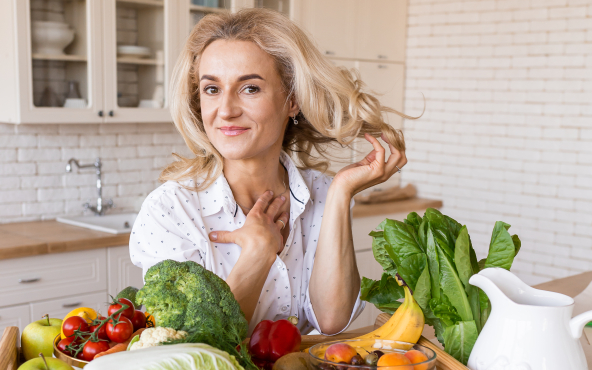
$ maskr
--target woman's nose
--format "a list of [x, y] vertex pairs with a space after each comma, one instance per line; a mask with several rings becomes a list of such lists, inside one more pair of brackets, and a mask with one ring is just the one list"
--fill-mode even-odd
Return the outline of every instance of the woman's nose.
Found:
[[234, 94], [224, 94], [222, 97], [221, 103], [218, 109], [218, 115], [221, 119], [225, 119], [225, 120], [237, 117], [241, 115], [241, 110], [238, 104], [238, 97], [234, 96]]

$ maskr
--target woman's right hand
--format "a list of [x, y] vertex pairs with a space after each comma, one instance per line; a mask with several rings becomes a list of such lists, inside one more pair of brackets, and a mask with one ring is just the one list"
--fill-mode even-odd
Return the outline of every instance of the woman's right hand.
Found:
[[285, 197], [281, 196], [273, 200], [273, 191], [266, 191], [256, 202], [252, 209], [248, 212], [244, 226], [231, 232], [227, 231], [213, 231], [209, 233], [210, 240], [219, 243], [234, 243], [240, 246], [245, 251], [256, 251], [274, 257], [282, 249], [284, 241], [281, 232], [283, 226], [288, 224], [288, 214], [284, 211], [278, 218], [277, 215], [280, 208], [285, 201]]

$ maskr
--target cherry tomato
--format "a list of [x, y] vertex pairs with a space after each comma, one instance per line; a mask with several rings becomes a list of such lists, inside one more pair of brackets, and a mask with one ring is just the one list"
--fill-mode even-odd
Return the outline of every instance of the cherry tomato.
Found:
[[110, 349], [108, 342], [104, 341], [100, 341], [96, 342], [88, 341], [85, 345], [82, 352], [83, 354], [83, 359], [87, 361], [92, 361], [96, 354], [106, 351]]
[[133, 327], [134, 332], [141, 328], [146, 328], [146, 324], [147, 322], [146, 317], [142, 311], [136, 310], [134, 314], [134, 316], [131, 320]]
[[57, 348], [59, 351], [70, 356], [72, 356], [72, 352], [66, 349], [66, 346], [70, 345], [73, 342], [74, 338], [74, 337], [67, 337], [63, 339], [58, 343]]
[[81, 330], [79, 331], [89, 332], [89, 326], [83, 318], [79, 316], [71, 316], [63, 322], [62, 326], [64, 334], [67, 338], [73, 335], [75, 330]]
[[118, 321], [119, 321], [115, 326], [112, 319], [107, 322], [106, 327], [106, 331], [109, 338], [112, 342], [122, 343], [129, 339], [133, 332], [133, 325], [131, 321], [126, 317], [122, 316]]
[[118, 301], [119, 303], [115, 304], [111, 304], [108, 309], [108, 315], [110, 316], [115, 312], [122, 308], [122, 304], [124, 304], [128, 306], [128, 308], [121, 312], [121, 316], [127, 317], [127, 318], [131, 320], [134, 316], [135, 309], [132, 302], [129, 299], [125, 298], [119, 298]]
[[[104, 325], [97, 330], [99, 330], [97, 335], [98, 339], [102, 339], [107, 340], [109, 339], [106, 332], [106, 327], [107, 325], [106, 324]], [[90, 332], [93, 333], [96, 331], [100, 324], [96, 324], [98, 325], [94, 325], [90, 326]], [[96, 320], [105, 320], [106, 318], [102, 316], [100, 316], [96, 318], [98, 319]]]

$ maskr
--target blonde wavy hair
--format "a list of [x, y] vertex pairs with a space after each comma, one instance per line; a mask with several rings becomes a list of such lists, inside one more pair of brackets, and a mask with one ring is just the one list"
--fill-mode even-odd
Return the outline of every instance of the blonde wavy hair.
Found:
[[[356, 137], [363, 137], [364, 132], [378, 138], [382, 132], [397, 150], [405, 150], [403, 133], [385, 122], [382, 113], [391, 112], [408, 119], [417, 119], [381, 105], [376, 97], [366, 91], [357, 71], [335, 66], [324, 57], [301, 29], [281, 13], [266, 9], [253, 8], [240, 10], [236, 13], [216, 13], [205, 16], [193, 29], [174, 68], [171, 86], [171, 102], [170, 107], [174, 123], [194, 157], [187, 158], [175, 153], [176, 160], [164, 169], [160, 177], [161, 181], [178, 181], [202, 178], [192, 189], [199, 191], [208, 187], [223, 171], [223, 158], [207, 137], [202, 120], [200, 105], [199, 74], [200, 59], [206, 47], [216, 40], [233, 40], [254, 42], [274, 59], [288, 100], [295, 99], [300, 111], [296, 117], [298, 125], [288, 124], [283, 138], [282, 149], [294, 158], [300, 168], [313, 168], [323, 172], [327, 171], [330, 145], [349, 147]], [[316, 155], [311, 154], [314, 148]]]

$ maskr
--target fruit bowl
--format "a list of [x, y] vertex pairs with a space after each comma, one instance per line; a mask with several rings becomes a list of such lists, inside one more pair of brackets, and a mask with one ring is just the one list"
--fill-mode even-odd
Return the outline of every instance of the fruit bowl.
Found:
[[84, 368], [89, 362], [72, 357], [58, 350], [57, 346], [61, 339], [61, 335], [59, 333], [54, 340], [53, 343], [53, 349], [54, 349], [53, 353], [55, 357], [67, 363], [67, 364], [76, 368]]
[[[373, 370], [432, 370], [436, 368], [436, 353], [432, 350], [426, 347], [416, 344], [391, 340], [371, 339], [353, 339], [351, 340], [346, 340], [326, 342], [317, 344], [309, 349], [310, 359], [310, 364], [313, 370], [360, 370], [364, 369]], [[328, 347], [339, 343], [346, 344], [352, 347], [363, 359], [371, 352], [379, 350], [385, 354], [396, 353], [403, 355], [409, 351], [413, 350], [421, 352], [428, 359], [423, 361], [410, 364], [400, 365], [388, 364], [384, 366], [370, 365], [365, 364], [355, 365], [343, 362], [338, 362], [330, 361], [325, 359], [325, 353]]]

